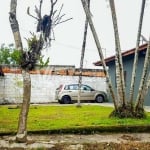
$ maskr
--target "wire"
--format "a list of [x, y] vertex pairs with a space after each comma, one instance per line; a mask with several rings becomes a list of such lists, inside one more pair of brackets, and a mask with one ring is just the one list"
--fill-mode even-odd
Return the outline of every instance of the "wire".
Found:
[[[54, 42], [58, 45], [59, 45], [63, 46], [67, 48], [73, 48], [71, 49], [81, 50], [81, 47], [67, 44], [56, 41]], [[92, 52], [96, 52], [96, 49], [94, 48], [87, 48], [85, 49]]]

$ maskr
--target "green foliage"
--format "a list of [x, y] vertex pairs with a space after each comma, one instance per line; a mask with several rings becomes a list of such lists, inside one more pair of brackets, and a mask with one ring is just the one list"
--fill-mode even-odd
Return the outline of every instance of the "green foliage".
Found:
[[46, 60], [46, 61], [43, 60], [44, 56], [42, 56], [39, 58], [39, 62], [40, 68], [42, 68], [48, 66], [49, 62], [49, 56]]
[[16, 65], [20, 64], [21, 58], [21, 52], [18, 50], [14, 49], [13, 45], [9, 45], [7, 48], [4, 44], [2, 46], [1, 44], [0, 51], [0, 64], [9, 64]]
[[[11, 44], [7, 46], [4, 45], [6, 44], [2, 44], [0, 48], [0, 64], [14, 65], [18, 65], [27, 64], [33, 63], [32, 65], [34, 66], [36, 63], [40, 65], [40, 68], [47, 66], [49, 63], [49, 58], [46, 59], [46, 61], [44, 61], [44, 56], [41, 56], [41, 50], [42, 46], [39, 40], [35, 34], [31, 33], [32, 35], [32, 37], [27, 39], [28, 46], [28, 50], [24, 51], [24, 53], [23, 55], [21, 51], [15, 49], [13, 44]], [[26, 54], [28, 54], [27, 56], [26, 58]]]
[[11, 54], [11, 62], [14, 64], [20, 64], [22, 56], [21, 51], [17, 50], [13, 50], [13, 52]]
[[28, 70], [33, 70], [38, 63], [40, 63], [41, 67], [46, 66], [49, 62], [49, 57], [46, 61], [45, 63], [43, 60], [43, 55], [41, 58], [41, 51], [43, 48], [44, 42], [42, 36], [39, 37], [37, 36], [33, 33], [31, 33], [31, 37], [27, 39], [26, 38], [28, 46], [28, 50], [23, 52], [22, 60], [21, 65], [22, 68]]
[[4, 46], [3, 44], [0, 49], [0, 64], [10, 64], [10, 58], [11, 60], [9, 48], [5, 47]]
[[27, 39], [28, 47], [29, 51], [35, 49], [37, 46], [39, 40], [38, 40], [36, 35], [33, 33], [31, 33], [32, 37]]
[[[39, 40], [35, 34], [33, 33], [31, 33], [32, 37], [27, 39], [28, 47], [29, 51], [31, 51], [36, 50], [38, 43], [39, 45]], [[46, 60], [45, 62], [44, 60], [44, 56], [39, 55], [41, 54], [41, 51], [38, 55], [37, 62], [40, 66], [40, 68], [42, 68], [48, 66], [49, 62], [49, 56]]]

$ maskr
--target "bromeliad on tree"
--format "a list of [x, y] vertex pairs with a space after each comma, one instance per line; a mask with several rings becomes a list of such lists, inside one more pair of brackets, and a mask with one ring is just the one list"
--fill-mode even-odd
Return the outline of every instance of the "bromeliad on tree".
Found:
[[32, 35], [32, 37], [28, 39], [27, 38], [28, 48], [29, 50], [28, 51], [24, 51], [22, 55], [21, 67], [24, 69], [30, 70], [34, 69], [35, 66], [41, 54], [41, 51], [43, 47], [44, 42], [42, 36], [41, 36], [38, 38], [35, 34], [31, 33]]

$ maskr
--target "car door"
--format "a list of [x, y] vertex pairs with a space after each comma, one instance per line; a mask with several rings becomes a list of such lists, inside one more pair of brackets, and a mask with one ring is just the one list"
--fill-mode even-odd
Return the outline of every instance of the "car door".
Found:
[[78, 85], [76, 84], [71, 84], [73, 85], [69, 85], [68, 95], [70, 96], [72, 100], [77, 100], [78, 98]]
[[92, 88], [86, 85], [82, 85], [81, 88], [81, 100], [93, 100], [94, 98], [94, 93], [95, 93], [92, 89]]

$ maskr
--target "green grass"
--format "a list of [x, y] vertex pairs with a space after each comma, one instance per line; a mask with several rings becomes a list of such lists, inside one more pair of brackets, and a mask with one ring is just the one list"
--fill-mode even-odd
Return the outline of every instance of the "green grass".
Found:
[[[70, 106], [65, 106], [61, 105], [63, 106], [31, 106], [30, 109], [28, 117], [28, 131], [47, 130], [58, 130], [72, 128], [77, 128], [98, 127], [105, 127], [118, 126], [125, 125], [123, 126], [137, 125], [135, 126], [140, 125], [149, 126], [150, 124], [150, 113], [147, 113], [147, 118], [143, 119], [127, 119], [109, 118], [109, 114], [112, 112], [113, 108], [100, 106], [82, 106], [81, 108], [77, 108], [77, 107], [72, 105]], [[0, 133], [11, 132], [17, 132], [18, 118], [20, 110], [21, 109], [9, 109], [7, 108], [9, 107], [4, 105], [0, 106]]]

